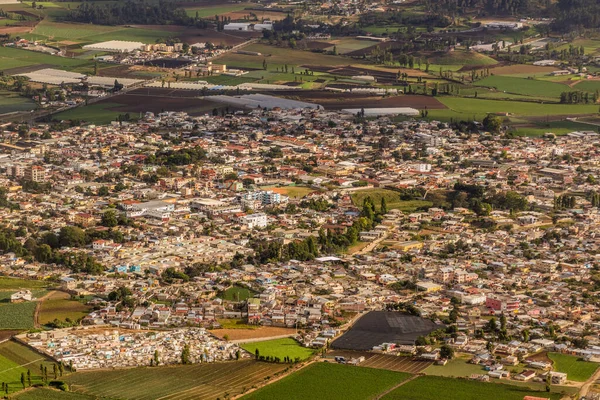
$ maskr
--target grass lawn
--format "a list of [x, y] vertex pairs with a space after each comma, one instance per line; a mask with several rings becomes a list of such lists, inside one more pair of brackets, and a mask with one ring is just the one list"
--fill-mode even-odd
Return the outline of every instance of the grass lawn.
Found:
[[46, 388], [34, 388], [34, 389], [26, 391], [11, 398], [18, 400], [92, 400], [96, 398], [94, 397], [76, 393], [68, 392]]
[[560, 399], [560, 394], [552, 393], [531, 391], [526, 388], [508, 385], [481, 382], [469, 380], [432, 376], [424, 376], [406, 383], [382, 398], [384, 400], [429, 400], [433, 399], [456, 400], [475, 400], [492, 398], [495, 400], [521, 400], [526, 396], [533, 396], [547, 398], [554, 400]]
[[226, 290], [218, 296], [221, 298], [228, 301], [237, 301], [235, 302], [243, 301], [249, 298], [254, 296], [255, 292], [247, 288], [235, 285]]
[[388, 209], [399, 209], [408, 212], [413, 211], [421, 207], [430, 207], [433, 203], [422, 200], [401, 200], [398, 192], [386, 189], [372, 188], [374, 189], [368, 189], [352, 192], [351, 196], [353, 203], [360, 208], [367, 197], [371, 197], [377, 210], [380, 210], [381, 199], [385, 198]]
[[0, 344], [0, 381], [5, 382], [9, 384], [9, 394], [23, 389], [20, 381], [21, 373], [27, 373], [27, 369], [31, 371], [32, 380], [32, 384], [41, 383], [40, 368], [40, 363], [48, 368], [49, 374], [49, 378], [53, 378], [52, 372], [53, 368], [50, 360], [43, 356], [18, 343], [11, 341]]
[[29, 280], [14, 278], [0, 276], [0, 290], [7, 289], [19, 289], [26, 288], [30, 289], [39, 288], [43, 288], [48, 286], [48, 282], [44, 281], [36, 280]]
[[262, 381], [287, 367], [283, 364], [264, 363], [247, 360], [240, 361], [157, 367], [145, 367], [125, 369], [93, 371], [77, 372], [68, 376], [65, 380], [71, 385], [73, 392], [82, 393], [108, 399], [121, 399], [154, 400], [159, 398], [166, 399], [191, 400], [213, 400], [219, 398], [224, 399], [225, 392], [232, 396], [240, 394], [258, 382]]
[[577, 357], [559, 353], [548, 353], [549, 358], [553, 361], [554, 370], [563, 373], [567, 373], [567, 380], [582, 382], [590, 378], [600, 365], [598, 363], [588, 362], [584, 361]]
[[291, 338], [278, 339], [258, 342], [241, 344], [241, 347], [252, 354], [255, 354], [257, 348], [260, 356], [267, 356], [278, 357], [283, 360], [286, 356], [292, 359], [300, 358], [300, 360], [308, 359], [316, 350], [304, 347], [303, 347], [296, 341]]
[[217, 321], [221, 327], [220, 329], [246, 329], [255, 330], [259, 328], [260, 327], [256, 325], [252, 325], [248, 324], [241, 319], [218, 319]]
[[571, 90], [568, 86], [563, 84], [538, 80], [503, 76], [490, 76], [476, 82], [475, 83], [476, 86], [492, 87], [497, 89], [499, 91], [535, 97], [552, 97], [559, 98], [561, 93], [567, 91]]
[[437, 365], [433, 364], [425, 369], [423, 372], [428, 375], [451, 377], [468, 377], [474, 374], [481, 374], [485, 373], [482, 367], [477, 365], [467, 363], [467, 360], [463, 358], [455, 358], [451, 360], [444, 366]]
[[385, 370], [326, 363], [315, 363], [283, 379], [244, 397], [243, 400], [309, 400], [316, 399], [339, 400], [362, 400], [372, 398], [408, 378], [409, 374]]
[[86, 106], [82, 106], [59, 113], [52, 116], [53, 120], [68, 120], [75, 119], [85, 121], [94, 124], [107, 124], [116, 119], [121, 112], [109, 110], [111, 108], [120, 106], [120, 104], [114, 103], [100, 103]]
[[56, 319], [60, 321], [64, 321], [68, 318], [73, 321], [76, 321], [86, 316], [91, 308], [76, 300], [71, 300], [69, 295], [63, 292], [58, 291], [53, 293], [46, 299], [42, 303], [40, 308], [39, 323], [44, 324], [50, 323]]

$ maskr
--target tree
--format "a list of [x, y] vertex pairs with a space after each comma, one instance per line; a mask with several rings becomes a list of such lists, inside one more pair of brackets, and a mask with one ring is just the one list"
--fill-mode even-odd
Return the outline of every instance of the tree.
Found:
[[115, 210], [109, 210], [105, 212], [104, 212], [101, 219], [101, 224], [106, 227], [114, 227], [118, 225], [118, 223], [117, 214]]
[[57, 379], [58, 377], [58, 368], [57, 364], [53, 364], [53, 371], [54, 379]]
[[258, 359], [259, 359], [260, 353], [258, 348], [256, 348], [255, 351], [255, 358]]
[[23, 389], [25, 389], [25, 373], [23, 372], [21, 372], [20, 381], [22, 385]]
[[184, 364], [189, 364], [190, 362], [190, 350], [189, 345], [186, 344], [183, 349], [181, 355], [181, 363]]
[[60, 231], [58, 241], [59, 245], [63, 247], [83, 247], [86, 243], [86, 235], [84, 231], [80, 228], [73, 226], [64, 226]]
[[387, 214], [388, 211], [387, 204], [385, 197], [382, 196], [381, 201], [380, 210], [381, 214]]
[[98, 196], [108, 196], [109, 194], [109, 189], [105, 186], [103, 186], [98, 189]]
[[497, 116], [494, 116], [489, 114], [484, 118], [483, 123], [483, 128], [491, 133], [499, 133], [502, 123], [501, 119]]
[[31, 387], [32, 384], [31, 379], [31, 372], [28, 368], [27, 373], [27, 382], [29, 387]]
[[153, 359], [154, 365], [158, 366], [159, 364], [159, 355], [158, 350], [155, 350]]
[[440, 351], [440, 357], [450, 360], [451, 359], [454, 357], [454, 349], [451, 347], [445, 344], [441, 346]]

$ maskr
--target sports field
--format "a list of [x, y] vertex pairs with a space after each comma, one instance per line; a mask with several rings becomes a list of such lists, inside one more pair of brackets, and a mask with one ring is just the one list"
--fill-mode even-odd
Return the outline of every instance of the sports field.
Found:
[[254, 296], [255, 292], [247, 288], [235, 285], [234, 285], [223, 292], [219, 297], [225, 300], [238, 302], [247, 300], [249, 298]]
[[303, 347], [295, 340], [291, 338], [284, 338], [282, 339], [278, 339], [258, 342], [241, 344], [240, 347], [254, 355], [258, 348], [260, 356], [264, 356], [279, 357], [282, 361], [286, 356], [294, 360], [297, 358], [304, 360], [310, 357], [316, 350], [304, 347]]
[[547, 354], [553, 362], [554, 370], [563, 373], [567, 373], [567, 379], [572, 381], [583, 382], [590, 378], [600, 365], [597, 363], [583, 361], [579, 357], [558, 353], [552, 353], [553, 352]]
[[538, 392], [521, 387], [491, 383], [486, 383], [472, 380], [448, 378], [433, 376], [423, 376], [410, 381], [394, 390], [382, 398], [384, 400], [429, 400], [433, 399], [456, 400], [477, 400], [489, 398], [496, 400], [522, 400], [526, 396], [549, 398], [553, 400], [561, 399], [561, 395], [556, 393]]
[[153, 368], [147, 367], [109, 371], [78, 372], [69, 376], [65, 380], [71, 385], [72, 391], [105, 398], [133, 399], [138, 400], [152, 400], [160, 398], [164, 400], [213, 400], [217, 398], [223, 398], [239, 394], [249, 389], [254, 385], [271, 378], [287, 366], [281, 364], [263, 363], [248, 360], [233, 362], [157, 367]]
[[380, 210], [381, 199], [385, 197], [387, 208], [390, 209], [399, 209], [403, 211], [413, 211], [420, 207], [427, 207], [432, 205], [432, 202], [421, 200], [401, 200], [398, 192], [386, 189], [372, 188], [374, 189], [367, 189], [353, 192], [351, 196], [353, 203], [358, 207], [362, 207], [365, 198], [369, 197], [373, 200], [376, 210]]
[[409, 374], [370, 368], [319, 362], [306, 367], [299, 371], [259, 390], [243, 397], [244, 400], [311, 400], [316, 399], [339, 400], [359, 400], [370, 399], [408, 378]]

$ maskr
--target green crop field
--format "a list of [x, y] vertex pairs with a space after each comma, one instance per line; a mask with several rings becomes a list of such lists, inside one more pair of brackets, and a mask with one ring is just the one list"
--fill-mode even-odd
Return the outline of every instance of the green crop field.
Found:
[[[214, 6], [201, 6], [185, 7], [186, 14], [192, 17], [198, 16], [199, 18], [203, 18], [214, 19], [214, 15], [219, 15], [243, 10], [247, 7], [252, 5], [247, 3], [240, 3], [236, 4], [226, 4]], [[255, 11], [248, 11], [248, 15], [251, 12], [257, 13]]]
[[111, 108], [120, 106], [120, 104], [114, 103], [100, 103], [86, 106], [83, 106], [72, 109], [53, 115], [53, 120], [69, 120], [73, 119], [85, 121], [94, 124], [107, 124], [116, 119], [121, 112], [109, 110]]
[[599, 363], [587, 362], [577, 357], [559, 353], [549, 353], [548, 356], [553, 362], [554, 370], [560, 372], [567, 374], [567, 379], [569, 380], [581, 382], [585, 381], [590, 378], [599, 367]]
[[216, 76], [201, 77], [200, 80], [204, 80], [212, 84], [225, 85], [235, 86], [243, 83], [256, 82], [257, 80], [256, 78], [252, 78], [244, 76], [239, 76], [215, 75]]
[[257, 348], [260, 356], [267, 356], [278, 357], [282, 360], [287, 356], [293, 360], [297, 358], [301, 360], [309, 358], [315, 351], [314, 349], [303, 347], [296, 341], [291, 338], [284, 338], [280, 339], [241, 344], [241, 347], [252, 354], [255, 354]]
[[338, 54], [344, 54], [369, 47], [374, 46], [376, 42], [366, 40], [348, 39], [344, 39], [333, 42], [331, 47], [324, 49], [328, 51], [333, 51], [334, 46]]
[[25, 391], [14, 396], [12, 398], [16, 400], [92, 400], [96, 398], [94, 397], [76, 393], [60, 391], [47, 388], [35, 388], [31, 390]]
[[460, 51], [456, 51], [434, 55], [428, 58], [428, 59], [431, 64], [444, 65], [478, 65], [491, 66], [497, 64], [497, 61], [492, 58], [474, 51]]
[[32, 51], [5, 47], [0, 47], [0, 70], [4, 70], [12, 68], [41, 64], [47, 64], [68, 69], [90, 63], [88, 60], [74, 59], [46, 54]]
[[36, 107], [36, 103], [30, 99], [19, 95], [17, 93], [5, 91], [0, 91], [0, 114], [21, 111], [25, 111], [34, 110]]
[[456, 120], [465, 119], [476, 119], [481, 120], [489, 113], [497, 113], [506, 112], [520, 116], [544, 116], [596, 114], [598, 111], [598, 105], [579, 105], [557, 104], [547, 104], [530, 102], [485, 100], [473, 98], [439, 97], [439, 100], [449, 109], [435, 110], [429, 110], [429, 119], [436, 119], [446, 121], [452, 118]]
[[119, 30], [123, 28], [112, 26], [107, 26], [90, 24], [66, 23], [53, 22], [45, 20], [38, 24], [31, 34], [43, 36], [48, 38], [61, 39], [66, 39], [72, 41], [83, 39], [88, 37]]
[[219, 297], [225, 300], [232, 301], [244, 301], [249, 298], [254, 296], [255, 292], [247, 288], [239, 286], [234, 285], [226, 290]]
[[39, 321], [40, 324], [46, 324], [55, 320], [64, 321], [68, 318], [73, 321], [76, 321], [86, 316], [91, 308], [76, 300], [71, 300], [69, 295], [63, 292], [53, 292], [49, 297], [43, 301], [40, 308]]
[[48, 286], [48, 282], [44, 281], [36, 280], [29, 280], [14, 278], [0, 276], [0, 290], [7, 289], [26, 289], [43, 288]]
[[283, 379], [244, 397], [243, 400], [309, 400], [316, 399], [339, 400], [362, 400], [372, 398], [390, 388], [407, 379], [409, 374], [378, 369], [326, 363], [315, 363]]
[[0, 381], [5, 382], [9, 384], [9, 393], [15, 392], [23, 389], [20, 381], [21, 373], [27, 373], [27, 370], [30, 370], [32, 378], [32, 384], [41, 383], [40, 364], [48, 368], [49, 378], [53, 378], [52, 372], [53, 368], [53, 363], [47, 358], [16, 342], [9, 341], [0, 344]]
[[451, 360], [444, 366], [432, 364], [423, 371], [425, 374], [430, 375], [452, 377], [468, 377], [474, 374], [481, 374], [485, 372], [481, 366], [473, 364], [467, 362], [467, 359], [457, 357]]
[[581, 81], [575, 84], [572, 89], [574, 90], [578, 90], [590, 92], [594, 92], [598, 90], [600, 90], [600, 80], [581, 80]]
[[492, 87], [495, 88], [499, 91], [535, 97], [552, 97], [559, 98], [561, 93], [567, 91], [571, 90], [567, 85], [539, 80], [500, 76], [489, 76], [475, 83], [476, 86]]
[[305, 197], [307, 194], [315, 192], [316, 190], [312, 188], [303, 186], [291, 186], [279, 187], [269, 186], [262, 189], [267, 190], [272, 190], [276, 192], [284, 195], [294, 199], [299, 199]]
[[364, 201], [367, 197], [371, 197], [376, 208], [378, 211], [380, 209], [381, 199], [385, 198], [388, 209], [399, 209], [403, 211], [413, 211], [421, 207], [428, 207], [432, 205], [432, 202], [421, 200], [401, 200], [399, 193], [391, 190], [374, 188], [375, 189], [368, 189], [352, 192], [351, 197], [353, 202], [357, 207], [362, 207]]
[[23, 303], [7, 303], [9, 304], [0, 303], [0, 329], [32, 329], [34, 326], [34, 314], [36, 306], [36, 302], [27, 302]]
[[239, 361], [234, 362], [156, 367], [144, 367], [131, 369], [78, 372], [64, 378], [71, 386], [72, 391], [105, 398], [111, 398], [145, 400], [161, 399], [196, 400], [213, 400], [217, 398], [224, 398], [226, 394], [233, 396], [241, 393], [256, 384], [264, 382], [267, 377], [271, 378], [287, 366], [283, 364], [262, 363], [253, 361]]
[[496, 400], [521, 400], [526, 396], [533, 396], [547, 398], [554, 400], [560, 399], [561, 395], [556, 393], [538, 392], [530, 390], [526, 388], [508, 385], [491, 383], [486, 383], [463, 379], [456, 379], [433, 376], [423, 376], [406, 383], [383, 397], [382, 400], [429, 400], [433, 399], [456, 400], [477, 400], [490, 397]]
[[[242, 68], [262, 68], [263, 64], [263, 60], [266, 60], [268, 70], [274, 69], [285, 65], [291, 66], [310, 65], [335, 66], [340, 65], [347, 65], [351, 63], [348, 58], [338, 56], [315, 53], [308, 51], [277, 47], [260, 44], [253, 44], [248, 46], [244, 47], [244, 51], [257, 52], [261, 53], [261, 56], [230, 53], [218, 58], [215, 62]], [[357, 63], [354, 59], [352, 63]], [[301, 72], [298, 68], [296, 72]]]

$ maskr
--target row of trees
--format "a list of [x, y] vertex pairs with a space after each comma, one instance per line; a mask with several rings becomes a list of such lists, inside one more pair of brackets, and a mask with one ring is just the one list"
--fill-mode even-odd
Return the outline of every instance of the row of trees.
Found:
[[583, 91], [567, 91], [561, 93], [560, 98], [560, 103], [565, 104], [595, 104], [598, 99], [597, 93], [591, 93]]

